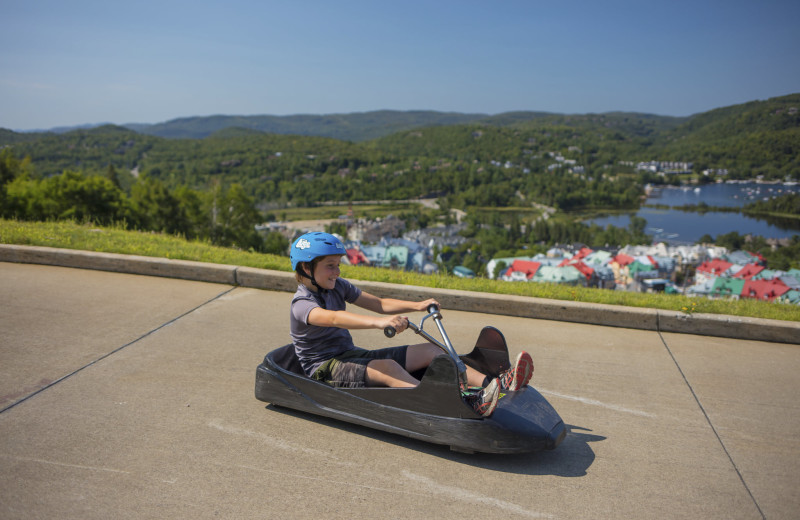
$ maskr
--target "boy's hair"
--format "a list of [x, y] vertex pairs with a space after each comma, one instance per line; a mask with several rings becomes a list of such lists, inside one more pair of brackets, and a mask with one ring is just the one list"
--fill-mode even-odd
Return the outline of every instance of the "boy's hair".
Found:
[[[307, 264], [307, 262], [303, 262], [298, 264], [297, 268], [294, 273], [294, 276], [297, 282], [302, 284], [304, 283], [303, 279], [308, 277], [301, 274], [300, 275], [300, 270], [304, 268], [304, 264]], [[312, 268], [312, 272], [313, 274], [313, 270]]]
[[296, 281], [299, 283], [304, 284], [303, 278], [310, 279], [300, 270], [304, 270], [307, 265], [309, 269], [308, 274], [312, 275], [312, 278], [317, 265], [325, 256], [316, 257], [309, 262], [300, 262], [297, 264], [297, 268], [294, 273]]

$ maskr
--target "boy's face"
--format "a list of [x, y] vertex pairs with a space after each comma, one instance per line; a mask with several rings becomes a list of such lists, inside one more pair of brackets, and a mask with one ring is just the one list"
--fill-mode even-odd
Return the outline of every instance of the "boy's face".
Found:
[[313, 274], [316, 281], [319, 286], [326, 289], [331, 290], [335, 287], [336, 280], [340, 275], [340, 271], [339, 267], [341, 260], [341, 255], [329, 255], [322, 258], [317, 264]]

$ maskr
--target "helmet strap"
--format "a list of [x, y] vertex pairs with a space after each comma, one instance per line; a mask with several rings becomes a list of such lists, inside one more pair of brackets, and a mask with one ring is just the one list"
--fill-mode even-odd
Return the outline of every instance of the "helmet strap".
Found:
[[309, 279], [312, 285], [317, 288], [318, 292], [322, 294], [326, 293], [328, 290], [318, 285], [314, 277], [313, 273], [314, 265], [313, 259], [310, 263], [311, 265], [312, 271], [310, 274], [305, 271], [302, 264], [298, 264], [296, 271], [302, 276]]

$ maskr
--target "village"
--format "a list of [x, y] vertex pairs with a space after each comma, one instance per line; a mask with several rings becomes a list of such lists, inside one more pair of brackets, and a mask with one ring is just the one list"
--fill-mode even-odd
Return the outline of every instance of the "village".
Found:
[[[769, 269], [764, 258], [746, 251], [731, 251], [713, 244], [671, 245], [661, 242], [647, 246], [629, 245], [613, 249], [592, 249], [582, 244], [559, 245], [537, 255], [493, 258], [486, 265], [485, 277], [513, 283], [552, 283], [633, 292], [655, 292], [721, 299], [750, 298], [779, 303], [800, 304], [800, 270], [779, 271]], [[459, 233], [466, 227], [462, 223], [405, 231], [405, 221], [390, 215], [384, 218], [368, 219], [343, 216], [337, 221], [346, 224], [347, 236], [341, 236], [348, 252], [344, 262], [351, 265], [372, 266], [431, 274], [441, 272], [442, 251], [462, 245], [467, 240]], [[267, 223], [263, 227], [289, 235], [306, 231], [323, 230], [324, 222]], [[450, 274], [471, 279], [478, 274], [463, 266], [455, 266]]]

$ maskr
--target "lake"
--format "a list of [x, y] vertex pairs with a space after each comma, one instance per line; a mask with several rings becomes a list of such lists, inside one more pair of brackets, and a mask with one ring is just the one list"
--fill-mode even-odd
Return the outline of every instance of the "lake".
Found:
[[[642, 208], [635, 213], [600, 217], [585, 221], [604, 227], [610, 224], [622, 228], [627, 228], [633, 215], [647, 219], [646, 233], [654, 236], [655, 241], [676, 244], [694, 243], [705, 234], [715, 237], [734, 231], [744, 235], [749, 234], [762, 236], [766, 238], [788, 238], [800, 233], [800, 221], [788, 225], [745, 216], [739, 213], [717, 212], [707, 212], [703, 214], [672, 209]], [[704, 202], [709, 206], [720, 207], [742, 207], [757, 200], [763, 200], [790, 193], [800, 193], [800, 185], [749, 183], [722, 183], [693, 187], [667, 187], [654, 189], [644, 204], [676, 207]]]

